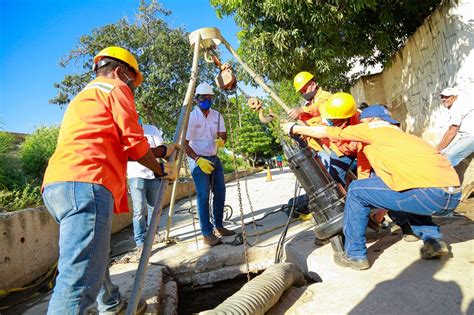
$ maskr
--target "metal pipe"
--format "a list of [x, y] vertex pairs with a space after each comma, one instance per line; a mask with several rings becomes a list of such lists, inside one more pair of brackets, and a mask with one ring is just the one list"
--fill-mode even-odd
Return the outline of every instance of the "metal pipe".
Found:
[[222, 303], [212, 310], [201, 312], [198, 314], [207, 315], [229, 314], [238, 315], [263, 315], [273, 306], [277, 303], [285, 291], [292, 286], [301, 286], [306, 284], [303, 273], [297, 266], [291, 263], [282, 263], [273, 265], [268, 268], [260, 275], [256, 277], [247, 283], [237, 292], [228, 298]]
[[242, 66], [250, 75], [255, 81], [258, 84], [288, 113], [290, 109], [280, 97], [264, 82], [263, 78], [262, 78], [249, 67], [240, 57], [237, 53], [226, 40], [222, 37], [223, 38], [220, 38], [222, 42], [229, 51], [233, 56]]
[[[176, 194], [178, 182], [177, 179], [173, 184], [172, 191], [169, 208], [165, 240], [168, 240], [170, 236], [170, 231], [172, 222], [172, 218], [175, 212]], [[186, 137], [186, 133], [188, 125], [189, 119], [190, 111], [186, 111], [186, 115], [184, 119], [184, 125], [180, 140], [180, 145], [183, 149], [185, 143]], [[177, 164], [178, 176], [180, 170], [184, 152], [184, 150], [180, 150], [178, 154], [177, 160]]]
[[[126, 313], [128, 315], [134, 315], [136, 311], [139, 300], [141, 296], [141, 291], [143, 286], [143, 282], [151, 252], [161, 215], [163, 201], [169, 181], [165, 178], [160, 185], [157, 199], [155, 203], [150, 225], [148, 229], [133, 286], [132, 291]], [[194, 90], [197, 77], [198, 63], [200, 48], [200, 42], [201, 38], [199, 34], [195, 41], [191, 75], [186, 94], [182, 107], [176, 130], [173, 139], [174, 142], [179, 141], [184, 132], [187, 122], [191, 108]], [[169, 159], [170, 162], [174, 162], [176, 156], [176, 152], [173, 152]]]

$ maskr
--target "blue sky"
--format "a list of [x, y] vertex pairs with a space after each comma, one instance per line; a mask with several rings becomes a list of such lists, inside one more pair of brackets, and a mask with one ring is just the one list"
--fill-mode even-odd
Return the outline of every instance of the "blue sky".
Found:
[[[64, 112], [58, 105], [49, 104], [48, 100], [58, 94], [53, 84], [62, 80], [65, 74], [70, 73], [71, 69], [61, 69], [58, 64], [59, 60], [75, 47], [80, 36], [90, 33], [92, 29], [114, 22], [125, 16], [132, 19], [137, 11], [139, 0], [0, 0], [0, 68], [4, 70], [0, 80], [0, 130], [26, 133], [30, 133], [39, 125], [60, 123]], [[231, 18], [218, 19], [208, 0], [164, 0], [159, 2], [174, 13], [165, 19], [172, 27], [182, 26], [189, 32], [202, 27], [213, 26], [219, 28], [224, 36], [234, 48], [238, 47], [236, 34], [239, 30]]]

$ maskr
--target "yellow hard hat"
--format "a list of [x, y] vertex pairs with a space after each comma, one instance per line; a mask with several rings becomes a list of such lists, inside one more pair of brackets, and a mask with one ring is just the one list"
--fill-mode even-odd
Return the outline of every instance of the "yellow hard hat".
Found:
[[327, 102], [320, 105], [319, 110], [323, 118], [330, 119], [343, 119], [352, 117], [357, 111], [357, 108], [355, 100], [351, 94], [346, 93], [342, 92], [338, 92], [331, 96], [327, 101]]
[[100, 51], [94, 58], [94, 64], [96, 64], [104, 57], [110, 57], [124, 62], [134, 69], [136, 76], [134, 83], [133, 81], [135, 87], [139, 86], [143, 81], [143, 76], [139, 70], [137, 61], [133, 55], [127, 50], [120, 47], [110, 46]]
[[310, 80], [314, 78], [314, 77], [311, 73], [304, 71], [300, 72], [294, 77], [294, 82], [293, 82], [296, 92], [299, 92]]

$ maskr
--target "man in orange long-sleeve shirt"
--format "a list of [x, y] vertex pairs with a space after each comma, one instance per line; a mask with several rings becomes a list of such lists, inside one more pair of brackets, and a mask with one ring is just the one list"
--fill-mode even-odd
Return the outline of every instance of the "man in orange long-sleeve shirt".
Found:
[[[357, 141], [363, 144], [363, 152], [377, 176], [351, 182], [345, 204], [344, 217], [345, 253], [336, 263], [359, 270], [369, 268], [366, 245], [365, 233], [371, 208], [382, 208], [395, 211], [411, 213], [424, 216], [430, 216], [434, 214], [446, 215], [452, 212], [458, 204], [461, 195], [459, 178], [447, 159], [435, 149], [416, 136], [405, 133], [395, 125], [382, 106], [372, 106], [362, 111], [360, 124], [344, 128], [317, 126], [313, 127], [299, 126], [288, 123], [284, 128], [288, 133], [299, 134], [317, 138], [329, 137], [333, 139]], [[420, 250], [421, 258], [433, 258], [445, 255], [449, 253], [447, 246], [442, 240], [422, 237], [424, 244]]]
[[124, 306], [118, 288], [111, 283], [108, 267], [112, 213], [128, 212], [126, 190], [126, 167], [128, 159], [135, 160], [149, 168], [158, 176], [164, 175], [161, 165], [157, 162], [139, 124], [133, 96], [134, 90], [144, 80], [135, 57], [126, 50], [119, 47], [107, 47], [94, 58], [94, 69], [98, 77], [89, 83], [69, 104], [62, 122], [56, 150], [49, 162], [43, 181], [43, 199], [48, 210], [60, 226], [58, 275], [53, 294], [48, 307], [48, 314], [85, 314], [97, 298], [99, 312], [118, 313]]

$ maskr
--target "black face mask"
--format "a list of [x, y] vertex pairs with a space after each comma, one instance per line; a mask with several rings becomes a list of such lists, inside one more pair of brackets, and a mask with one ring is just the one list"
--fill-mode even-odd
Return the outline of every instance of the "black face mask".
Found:
[[307, 101], [311, 101], [313, 99], [317, 92], [317, 89], [314, 90], [314, 91], [302, 94], [302, 97]]

